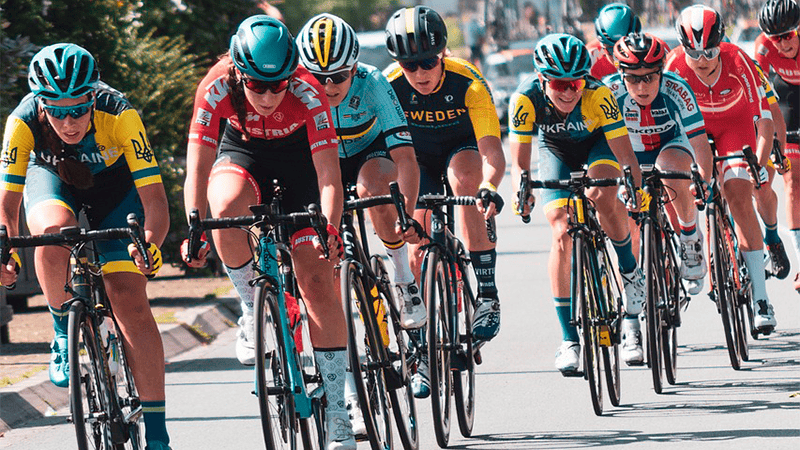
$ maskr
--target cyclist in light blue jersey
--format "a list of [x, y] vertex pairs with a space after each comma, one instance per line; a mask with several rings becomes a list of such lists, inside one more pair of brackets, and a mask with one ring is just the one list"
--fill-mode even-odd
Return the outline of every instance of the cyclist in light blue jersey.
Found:
[[[607, 76], [603, 80], [615, 95], [626, 124], [633, 149], [640, 164], [654, 164], [661, 170], [689, 172], [692, 163], [697, 162], [703, 175], [711, 173], [711, 151], [705, 129], [704, 121], [693, 93], [686, 82], [676, 74], [663, 71], [667, 48], [664, 42], [648, 33], [630, 33], [615, 43], [613, 54], [619, 69], [618, 73]], [[689, 290], [693, 295], [698, 293], [707, 270], [703, 257], [701, 232], [697, 227], [697, 212], [689, 186], [690, 180], [664, 180], [664, 184], [675, 192], [675, 201], [671, 203], [676, 211], [680, 230], [681, 254], [681, 277], [691, 281]], [[630, 365], [643, 364], [640, 326], [636, 315], [628, 315], [623, 322], [622, 358]]]

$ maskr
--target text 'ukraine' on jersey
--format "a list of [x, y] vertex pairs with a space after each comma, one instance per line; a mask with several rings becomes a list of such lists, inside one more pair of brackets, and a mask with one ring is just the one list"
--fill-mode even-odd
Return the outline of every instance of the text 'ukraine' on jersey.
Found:
[[402, 104], [416, 151], [437, 153], [473, 139], [477, 141], [486, 136], [500, 137], [499, 119], [487, 84], [477, 68], [465, 60], [451, 57], [444, 57], [444, 73], [438, 86], [428, 95], [422, 95], [412, 88], [399, 65], [395, 63], [386, 69], [387, 77]]
[[685, 137], [689, 139], [705, 133], [704, 121], [696, 100], [687, 82], [676, 74], [666, 71], [662, 73], [659, 91], [652, 103], [646, 106], [641, 106], [637, 104], [627, 90], [621, 75], [617, 73], [605, 78], [604, 83], [608, 85], [617, 100], [627, 127], [632, 146], [635, 152], [659, 151], [663, 145], [678, 138]]
[[[300, 129], [305, 124], [312, 153], [329, 148], [336, 148], [337, 140], [327, 99], [320, 85], [304, 67], [299, 66], [293, 75], [285, 96], [274, 112], [267, 117], [261, 116], [250, 103], [246, 102], [246, 121], [245, 126], [251, 137], [267, 140], [285, 138]], [[200, 84], [196, 92], [193, 115], [189, 133], [189, 143], [199, 144], [216, 148], [223, 120], [228, 120], [232, 127], [241, 132], [243, 129], [232, 103], [227, 80], [230, 59], [225, 57], [215, 64]]]
[[615, 98], [609, 88], [591, 76], [586, 77], [586, 85], [576, 106], [565, 118], [558, 112], [552, 102], [545, 96], [541, 78], [536, 73], [522, 82], [510, 99], [509, 110], [509, 136], [512, 141], [531, 144], [535, 126], [538, 127], [540, 143], [544, 145], [562, 160], [583, 159], [598, 139], [604, 136], [608, 140], [627, 135], [627, 130]]
[[798, 51], [794, 58], [787, 58], [781, 55], [773, 42], [762, 33], [757, 38], [755, 42], [755, 58], [760, 67], [765, 71], [767, 75], [772, 71], [788, 84], [796, 85], [800, 85], [800, 51]]
[[339, 157], [344, 158], [355, 155], [367, 148], [377, 139], [385, 140], [385, 144], [388, 151], [401, 146], [411, 146], [412, 144], [404, 112], [392, 87], [382, 73], [374, 67], [360, 62], [353, 77], [352, 84], [347, 95], [337, 107], [332, 108], [333, 121], [339, 140]]
[[[85, 136], [78, 144], [67, 146], [67, 150], [72, 153], [96, 175], [127, 165], [130, 169], [136, 188], [161, 182], [160, 171], [140, 117], [122, 93], [101, 82], [95, 93], [96, 101], [90, 128]], [[44, 166], [55, 172], [56, 168], [55, 155], [45, 147], [42, 127], [38, 119], [41, 100], [31, 93], [26, 96], [9, 116], [5, 132], [0, 160], [0, 189], [22, 193], [28, 168], [31, 162]]]

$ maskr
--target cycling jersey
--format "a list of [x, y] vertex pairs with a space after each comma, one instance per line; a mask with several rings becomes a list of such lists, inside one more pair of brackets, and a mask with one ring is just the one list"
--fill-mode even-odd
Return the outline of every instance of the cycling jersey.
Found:
[[688, 140], [705, 133], [705, 125], [696, 100], [686, 81], [673, 72], [662, 72], [659, 91], [652, 103], [646, 106], [641, 106], [637, 104], [627, 90], [621, 74], [616, 73], [603, 80], [615, 95], [628, 130], [631, 143], [641, 163], [652, 163], [662, 149], [668, 146], [681, 148], [694, 157], [694, 152]]
[[[268, 117], [262, 117], [246, 100], [246, 128], [251, 137], [266, 140], [282, 139], [301, 129], [305, 126], [312, 153], [331, 148], [336, 148], [338, 143], [332, 123], [331, 112], [325, 95], [312, 75], [304, 67], [299, 66], [293, 75], [287, 92], [277, 109]], [[227, 81], [229, 68], [232, 63], [229, 57], [225, 57], [215, 64], [200, 84], [196, 92], [193, 115], [189, 133], [189, 143], [217, 147], [222, 121], [227, 120], [234, 129], [242, 133], [243, 129], [233, 106]]]
[[[778, 104], [782, 113], [788, 130], [800, 130], [800, 51], [792, 58], [786, 58], [780, 54], [772, 41], [762, 33], [756, 40], [755, 47], [756, 59], [767, 74], [772, 74], [771, 80], [777, 94], [782, 101]], [[800, 159], [800, 152], [799, 148], [800, 136], [787, 136], [787, 155]]]
[[372, 66], [359, 63], [348, 93], [337, 107], [332, 108], [333, 121], [339, 140], [339, 157], [345, 158], [358, 154], [380, 139], [388, 151], [401, 146], [411, 146], [412, 144], [404, 112], [392, 87], [380, 71]]
[[590, 74], [597, 79], [601, 79], [618, 71], [614, 63], [613, 58], [599, 40], [595, 39], [585, 45], [590, 54], [592, 60], [592, 64]]

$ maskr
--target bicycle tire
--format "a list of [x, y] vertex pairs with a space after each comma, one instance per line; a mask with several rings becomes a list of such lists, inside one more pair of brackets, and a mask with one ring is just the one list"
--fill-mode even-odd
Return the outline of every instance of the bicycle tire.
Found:
[[[461, 280], [454, 276], [451, 288], [454, 294], [457, 324], [455, 329], [458, 333], [458, 344], [457, 356], [460, 360], [458, 370], [452, 369], [454, 397], [458, 423], [460, 432], [463, 437], [471, 437], [474, 424], [475, 406], [475, 362], [473, 358], [473, 347], [472, 324], [476, 300], [472, 291], [473, 284], [469, 282], [469, 277], [473, 270], [471, 266], [467, 263], [466, 252], [459, 240], [456, 252], [457, 263], [457, 269], [461, 274]], [[458, 286], [459, 281], [464, 284], [460, 289]]]
[[[411, 353], [406, 340], [406, 333], [400, 325], [398, 315], [392, 313], [391, 308], [387, 308], [388, 316], [389, 337], [394, 337], [387, 348], [389, 360], [392, 367], [384, 372], [395, 422], [400, 440], [405, 450], [417, 450], [419, 446], [419, 431], [415, 399], [411, 385], [411, 378], [406, 356]], [[370, 266], [377, 281], [376, 288], [377, 292], [385, 306], [391, 305], [393, 301], [388, 273], [382, 259], [374, 254], [370, 259]]]
[[442, 449], [448, 446], [451, 421], [451, 406], [452, 384], [451, 364], [450, 360], [451, 332], [450, 328], [452, 323], [448, 306], [450, 297], [450, 279], [446, 262], [437, 248], [433, 247], [427, 251], [424, 259], [423, 296], [428, 309], [427, 336], [427, 347], [430, 369], [431, 401], [434, 430], [437, 442]]
[[285, 343], [283, 337], [282, 321], [278, 317], [276, 296], [266, 280], [260, 280], [254, 290], [254, 312], [256, 316], [254, 325], [256, 366], [256, 393], [259, 403], [263, 436], [267, 450], [295, 450], [297, 446], [297, 434], [298, 426], [295, 411], [294, 397], [289, 385], [289, 364], [284, 355]]
[[[737, 326], [736, 325], [739, 353], [742, 361], [750, 361], [749, 352], [748, 333], [757, 335], [754, 339], [757, 339], [758, 333], [752, 326], [748, 326], [748, 320], [749, 316], [748, 305], [752, 311], [752, 290], [749, 278], [745, 264], [740, 252], [735, 252], [736, 256], [734, 269], [737, 277], [735, 303], [735, 314]], [[754, 323], [750, 320], [750, 324]]]
[[345, 260], [342, 264], [340, 270], [342, 298], [345, 303], [345, 312], [348, 337], [348, 358], [350, 370], [353, 377], [360, 408], [364, 418], [368, 440], [373, 450], [392, 448], [392, 426], [383, 371], [383, 342], [375, 319], [373, 301], [369, 297], [357, 265], [350, 260]]
[[142, 444], [142, 425], [143, 410], [130, 366], [124, 345], [118, 332], [119, 372], [110, 378], [115, 389], [111, 391], [111, 399], [119, 414], [119, 419], [123, 422], [127, 438], [123, 444], [114, 445], [115, 450], [139, 450], [145, 448]]
[[592, 269], [589, 265], [590, 257], [590, 250], [583, 236], [577, 236], [575, 240], [576, 264], [575, 263], [577, 296], [580, 312], [580, 323], [583, 340], [584, 375], [589, 383], [590, 393], [593, 409], [596, 415], [602, 415], [603, 409], [603, 391], [602, 386], [603, 380], [601, 354], [598, 331], [594, 324], [597, 317], [597, 310], [596, 297], [592, 281]]
[[713, 268], [712, 272], [715, 298], [718, 311], [721, 317], [729, 359], [734, 370], [741, 370], [741, 361], [735, 329], [736, 325], [733, 309], [736, 294], [731, 291], [730, 264], [733, 256], [728, 251], [728, 247], [725, 241], [726, 237], [722, 218], [717, 215], [721, 212], [716, 210], [713, 217], [709, 218], [709, 240], [712, 244], [711, 251]]
[[324, 412], [321, 403], [317, 398], [312, 401], [312, 416], [307, 418], [300, 419], [299, 424], [301, 438], [304, 450], [325, 450], [324, 423], [325, 423]]
[[673, 233], [672, 237], [664, 236], [662, 247], [665, 254], [664, 280], [666, 289], [666, 307], [662, 316], [666, 323], [662, 329], [661, 342], [664, 372], [668, 384], [673, 385], [677, 384], [677, 328], [681, 322], [680, 316], [681, 300], [681, 279], [674, 246], [675, 242]]
[[600, 290], [605, 310], [608, 316], [609, 337], [611, 341], [611, 346], [603, 346], [602, 349], [605, 379], [610, 401], [613, 406], [619, 406], [621, 398], [621, 380], [620, 376], [621, 364], [619, 353], [621, 310], [621, 293], [615, 277], [615, 272], [611, 264], [607, 251], [604, 247], [598, 254], [600, 258], [598, 266], [599, 272]]
[[647, 219], [642, 228], [642, 244], [644, 248], [644, 259], [645, 281], [647, 292], [645, 309], [647, 340], [648, 361], [650, 368], [654, 391], [658, 394], [663, 393], [662, 364], [663, 358], [661, 344], [662, 321], [661, 316], [662, 306], [665, 300], [663, 296], [663, 283], [660, 257], [658, 247], [656, 232], [651, 221]]

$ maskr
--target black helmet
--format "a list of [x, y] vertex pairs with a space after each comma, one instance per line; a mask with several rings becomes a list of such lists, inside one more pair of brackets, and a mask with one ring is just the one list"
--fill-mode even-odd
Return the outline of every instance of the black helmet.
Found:
[[404, 8], [395, 12], [388, 21], [385, 29], [387, 50], [390, 56], [398, 61], [420, 60], [436, 56], [444, 50], [447, 44], [447, 31], [445, 23], [439, 14], [431, 8], [424, 6], [416, 6], [412, 8]]
[[762, 7], [759, 13], [758, 19], [760, 28], [766, 35], [779, 35], [794, 30], [800, 22], [800, 8], [794, 0], [768, 0]]

